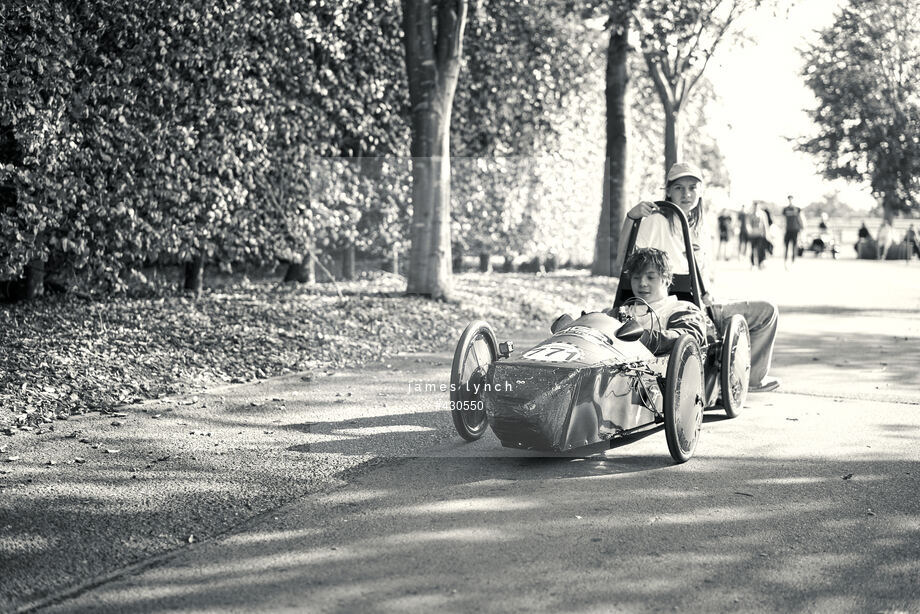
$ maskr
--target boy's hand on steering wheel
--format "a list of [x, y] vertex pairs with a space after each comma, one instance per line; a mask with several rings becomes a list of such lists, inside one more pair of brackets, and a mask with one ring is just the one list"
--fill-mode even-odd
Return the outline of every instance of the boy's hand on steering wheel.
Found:
[[642, 201], [627, 212], [627, 217], [633, 220], [637, 220], [650, 215], [659, 211], [658, 206], [649, 201]]

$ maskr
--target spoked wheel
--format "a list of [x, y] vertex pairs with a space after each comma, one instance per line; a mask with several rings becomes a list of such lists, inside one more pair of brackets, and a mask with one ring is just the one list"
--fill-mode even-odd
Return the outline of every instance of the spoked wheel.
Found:
[[482, 391], [488, 366], [497, 359], [497, 343], [495, 335], [491, 327], [483, 321], [474, 321], [466, 327], [459, 340], [454, 355], [451, 372], [451, 390], [450, 395], [452, 419], [456, 429], [461, 436], [468, 441], [475, 441], [484, 434], [488, 426], [488, 419], [482, 405]]
[[675, 462], [680, 463], [686, 462], [693, 455], [701, 429], [703, 413], [703, 361], [699, 347], [695, 340], [689, 335], [682, 335], [675, 344], [669, 357], [663, 396], [663, 405], [666, 437], [669, 451]]
[[743, 408], [748, 391], [751, 366], [751, 351], [749, 330], [744, 316], [735, 313], [729, 320], [724, 330], [721, 360], [720, 382], [722, 403], [726, 414], [729, 418], [735, 418]]

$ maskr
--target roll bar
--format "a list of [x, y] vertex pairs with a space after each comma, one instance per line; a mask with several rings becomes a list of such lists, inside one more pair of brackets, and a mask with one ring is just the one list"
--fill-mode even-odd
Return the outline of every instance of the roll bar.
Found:
[[[680, 223], [685, 246], [689, 275], [681, 274], [675, 275], [669, 292], [674, 293], [688, 295], [687, 298], [705, 312], [709, 312], [702, 300], [705, 290], [702, 277], [695, 259], [689, 225], [684, 211], [677, 205], [668, 200], [654, 201], [658, 207], [669, 211], [675, 214]], [[625, 300], [633, 296], [628, 279], [624, 279], [621, 268], [619, 275], [619, 281], [613, 309], [618, 309]], [[635, 243], [640, 224], [644, 218], [633, 220], [622, 260], [624, 264], [635, 248]]]

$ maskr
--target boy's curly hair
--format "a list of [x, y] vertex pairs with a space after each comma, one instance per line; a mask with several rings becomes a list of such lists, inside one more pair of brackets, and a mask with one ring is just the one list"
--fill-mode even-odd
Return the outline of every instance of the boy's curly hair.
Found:
[[671, 283], [673, 276], [673, 271], [669, 256], [664, 251], [654, 248], [641, 248], [633, 251], [633, 252], [626, 261], [623, 268], [623, 275], [628, 277], [635, 273], [643, 271], [649, 265], [653, 267], [665, 280], [667, 284]]

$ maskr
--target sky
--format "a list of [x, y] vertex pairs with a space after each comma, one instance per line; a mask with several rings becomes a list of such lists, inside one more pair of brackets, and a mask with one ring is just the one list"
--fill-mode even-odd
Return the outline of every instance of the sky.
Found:
[[742, 26], [748, 41], [742, 45], [725, 46], [718, 49], [705, 73], [721, 99], [710, 108], [710, 118], [732, 180], [730, 199], [732, 205], [747, 204], [755, 199], [785, 204], [786, 194], [794, 195], [796, 204], [803, 206], [820, 199], [825, 194], [839, 190], [839, 198], [857, 210], [867, 210], [876, 204], [867, 187], [841, 181], [829, 182], [820, 177], [815, 158], [795, 151], [794, 144], [786, 139], [810, 134], [814, 126], [803, 109], [815, 107], [816, 100], [801, 78], [803, 62], [798, 50], [817, 38], [815, 31], [832, 23], [839, 0], [798, 0], [791, 8], [778, 15], [769, 10], [761, 10], [745, 19]]

